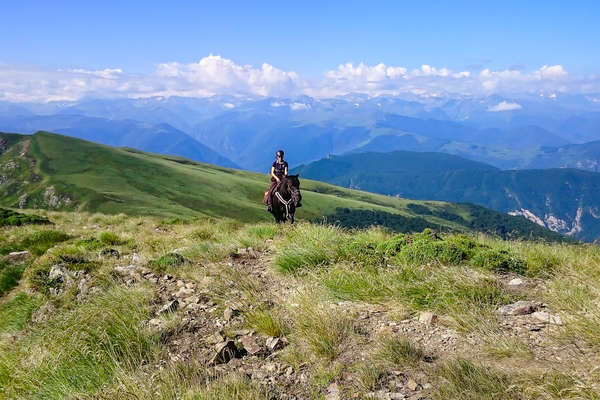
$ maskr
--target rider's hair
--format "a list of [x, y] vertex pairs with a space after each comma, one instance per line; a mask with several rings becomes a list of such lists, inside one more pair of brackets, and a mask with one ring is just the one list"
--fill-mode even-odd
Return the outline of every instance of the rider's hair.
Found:
[[284, 151], [280, 149], [280, 151], [279, 149], [276, 153], [276, 155], [281, 155], [283, 158], [284, 154]]

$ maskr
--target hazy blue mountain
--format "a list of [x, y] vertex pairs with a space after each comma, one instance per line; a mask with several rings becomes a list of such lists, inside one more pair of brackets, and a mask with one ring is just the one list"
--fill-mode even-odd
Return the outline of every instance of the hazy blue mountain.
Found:
[[502, 171], [491, 166], [447, 154], [420, 152], [391, 152], [387, 153], [365, 153], [333, 156], [299, 167], [293, 171], [307, 178], [319, 180], [342, 186], [383, 194], [410, 198], [472, 203], [515, 215], [521, 215], [539, 224], [558, 232], [565, 233], [584, 240], [600, 240], [600, 174], [576, 169], [510, 170]]
[[[444, 152], [491, 164], [500, 168], [526, 168], [541, 156], [540, 166], [545, 166], [550, 158], [545, 149], [557, 149], [568, 145], [600, 140], [600, 96], [571, 96], [563, 94], [546, 93], [508, 97], [496, 95], [480, 97], [454, 97], [446, 95], [424, 98], [415, 95], [371, 97], [363, 94], [350, 94], [333, 98], [317, 98], [298, 96], [292, 98], [217, 96], [207, 98], [157, 97], [138, 99], [85, 99], [73, 102], [27, 103], [17, 104], [0, 102], [0, 118], [71, 115], [117, 120], [134, 120], [154, 125], [167, 124], [189, 135], [218, 153], [232, 159], [244, 168], [261, 171], [268, 167], [276, 148], [286, 148], [291, 162], [297, 164], [316, 160], [328, 154], [342, 154], [347, 152], [403, 150]], [[574, 165], [583, 160], [571, 159], [551, 167]], [[498, 111], [498, 105], [505, 103], [513, 106], [510, 110]], [[54, 126], [37, 128], [56, 130]]]
[[153, 124], [131, 120], [108, 120], [108, 119], [59, 114], [50, 116], [41, 116], [25, 118], [0, 118], [0, 130], [23, 133], [33, 133], [40, 130], [49, 130], [66, 135], [112, 146], [130, 147], [141, 150], [155, 153], [181, 156], [197, 161], [237, 168], [238, 165], [202, 144], [183, 132], [167, 124]]

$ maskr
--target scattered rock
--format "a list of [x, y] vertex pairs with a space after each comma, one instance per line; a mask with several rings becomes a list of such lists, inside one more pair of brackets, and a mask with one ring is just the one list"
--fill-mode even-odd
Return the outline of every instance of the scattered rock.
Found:
[[406, 384], [407, 388], [413, 391], [417, 390], [419, 385], [418, 384], [415, 380], [411, 378], [411, 379], [408, 380]]
[[66, 268], [65, 266], [61, 264], [57, 264], [57, 265], [52, 266], [49, 272], [48, 278], [49, 280], [53, 280], [59, 282], [63, 282], [70, 281], [71, 279], [70, 273]]
[[245, 336], [240, 339], [240, 342], [244, 348], [248, 353], [252, 355], [256, 355], [262, 352], [262, 348], [261, 347], [252, 336]]
[[530, 301], [518, 301], [518, 302], [500, 307], [497, 311], [499, 314], [506, 315], [514, 315], [512, 316], [520, 315], [524, 315], [533, 313], [537, 309], [537, 305]]
[[174, 312], [179, 308], [179, 304], [178, 300], [173, 300], [163, 305], [159, 311], [159, 314], [164, 314]]
[[557, 325], [563, 325], [562, 320], [560, 316], [558, 315], [551, 314], [543, 311], [536, 311], [538, 312], [534, 312], [531, 316], [536, 319], [542, 322]]
[[53, 295], [57, 295], [61, 293], [65, 287], [72, 285], [74, 283], [71, 272], [62, 264], [58, 264], [53, 266], [52, 266], [49, 272], [48, 278], [50, 281], [55, 283], [55, 287], [50, 288], [50, 293]]
[[115, 266], [114, 271], [123, 276], [136, 276], [137, 274], [137, 269], [138, 267], [134, 265], [131, 265], [127, 266]]
[[338, 384], [334, 382], [335, 383], [332, 383], [327, 387], [326, 392], [325, 400], [339, 400], [341, 399], [340, 394], [340, 390]]
[[194, 294], [194, 290], [192, 289], [188, 289], [184, 287], [180, 287], [180, 289], [175, 293], [175, 297], [181, 298], [188, 297]]
[[30, 252], [28, 251], [18, 251], [16, 252], [11, 252], [4, 258], [8, 261], [15, 263], [19, 263], [23, 262], [29, 258], [30, 256]]
[[519, 278], [515, 278], [508, 282], [509, 287], [510, 286], [519, 286], [523, 284], [525, 282], [521, 279]]
[[225, 341], [225, 339], [219, 332], [207, 337], [206, 341], [211, 344], [215, 344], [220, 343]]
[[157, 327], [161, 325], [161, 320], [158, 318], [153, 318], [155, 319], [151, 319], [149, 322], [150, 325], [153, 326]]
[[438, 318], [437, 315], [434, 314], [430, 312], [421, 312], [419, 316], [419, 322], [420, 322], [427, 325], [431, 325], [435, 324]]
[[54, 313], [55, 309], [55, 307], [52, 302], [48, 301], [48, 302], [44, 303], [41, 307], [32, 314], [31, 319], [34, 323], [42, 323], [48, 320], [50, 316]]
[[266, 347], [271, 351], [275, 351], [281, 349], [286, 346], [285, 345], [284, 340], [278, 337], [268, 337], [266, 341]]
[[131, 263], [137, 265], [143, 264], [143, 260], [141, 256], [137, 253], [133, 253], [131, 256]]
[[224, 318], [225, 321], [229, 321], [235, 316], [239, 314], [239, 310], [236, 309], [231, 307], [226, 307], [223, 314]]
[[231, 333], [235, 336], [244, 336], [252, 334], [252, 331], [248, 329], [242, 329], [240, 330], [236, 330]]
[[220, 364], [227, 363], [234, 358], [237, 358], [239, 354], [237, 348], [232, 340], [230, 340], [225, 342], [219, 343], [215, 346], [216, 353], [210, 361], [209, 364]]
[[256, 259], [254, 258], [259, 258], [260, 254], [256, 251], [250, 247], [246, 248], [238, 248], [235, 254], [233, 254], [233, 257], [238, 258], [242, 257], [251, 258]]

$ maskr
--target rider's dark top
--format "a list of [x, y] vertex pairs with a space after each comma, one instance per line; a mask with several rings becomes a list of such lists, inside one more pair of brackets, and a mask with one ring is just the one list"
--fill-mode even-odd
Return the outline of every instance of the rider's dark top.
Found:
[[282, 163], [278, 163], [276, 160], [275, 162], [273, 162], [272, 166], [274, 169], [274, 173], [277, 177], [282, 178], [285, 174], [285, 170], [288, 166], [288, 162], [284, 161]]

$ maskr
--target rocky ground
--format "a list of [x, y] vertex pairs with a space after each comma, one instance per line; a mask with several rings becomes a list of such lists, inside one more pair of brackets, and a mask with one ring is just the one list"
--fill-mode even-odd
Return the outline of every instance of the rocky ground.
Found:
[[[155, 288], [154, 317], [146, 322], [149, 327], [161, 332], [168, 351], [162, 361], [164, 365], [174, 362], [192, 362], [207, 366], [217, 375], [233, 372], [247, 376], [267, 388], [273, 399], [306, 399], [314, 395], [314, 385], [309, 376], [315, 371], [309, 363], [293, 364], [284, 357], [289, 341], [285, 336], [273, 337], [245, 327], [243, 315], [257, 305], [247, 305], [234, 276], [243, 276], [254, 283], [260, 292], [259, 302], [271, 307], [289, 298], [302, 284], [296, 279], [278, 274], [270, 266], [272, 262], [269, 252], [259, 252], [249, 248], [240, 248], [229, 260], [206, 269], [206, 274], [200, 282], [152, 272], [137, 254], [122, 257], [124, 264], [115, 266], [114, 271], [126, 285], [149, 284]], [[353, 393], [347, 389], [360, 386], [354, 382], [357, 378], [349, 366], [366, 357], [381, 337], [407, 338], [424, 351], [423, 362], [426, 368], [400, 367], [379, 378], [375, 390], [366, 393], [367, 398], [382, 399], [429, 399], [437, 380], [429, 374], [438, 363], [458, 357], [479, 357], [491, 343], [477, 333], [465, 333], [457, 331], [452, 317], [422, 312], [399, 319], [397, 314], [392, 315], [389, 306], [355, 302], [333, 302], [330, 311], [351, 315], [354, 335], [336, 361], [343, 366], [337, 376], [321, 393], [327, 400], [359, 397], [363, 395], [358, 389]], [[598, 357], [555, 340], [563, 321], [542, 303], [531, 299], [500, 307], [497, 312], [500, 319], [498, 340], [515, 339], [524, 346], [516, 351], [525, 351], [528, 355], [525, 361], [530, 369], [570, 369], [584, 374], [590, 372], [590, 366], [598, 365]], [[95, 288], [89, 286], [86, 273], [71, 273], [59, 265], [52, 268], [50, 275], [64, 282], [63, 291], [70, 285], [77, 285], [79, 297], [94, 296]], [[515, 278], [504, 281], [508, 289], [520, 293], [535, 294], [541, 283], [523, 278]], [[224, 301], [215, 302], [215, 293], [207, 289], [216, 284], [225, 289], [217, 295]], [[120, 257], [117, 250], [105, 252], [98, 257]], [[48, 310], [43, 307], [33, 317], [39, 321]], [[172, 330], [168, 327], [175, 315], [178, 320]], [[224, 276], [224, 269], [235, 273]], [[24, 257], [21, 252], [13, 257]]]

